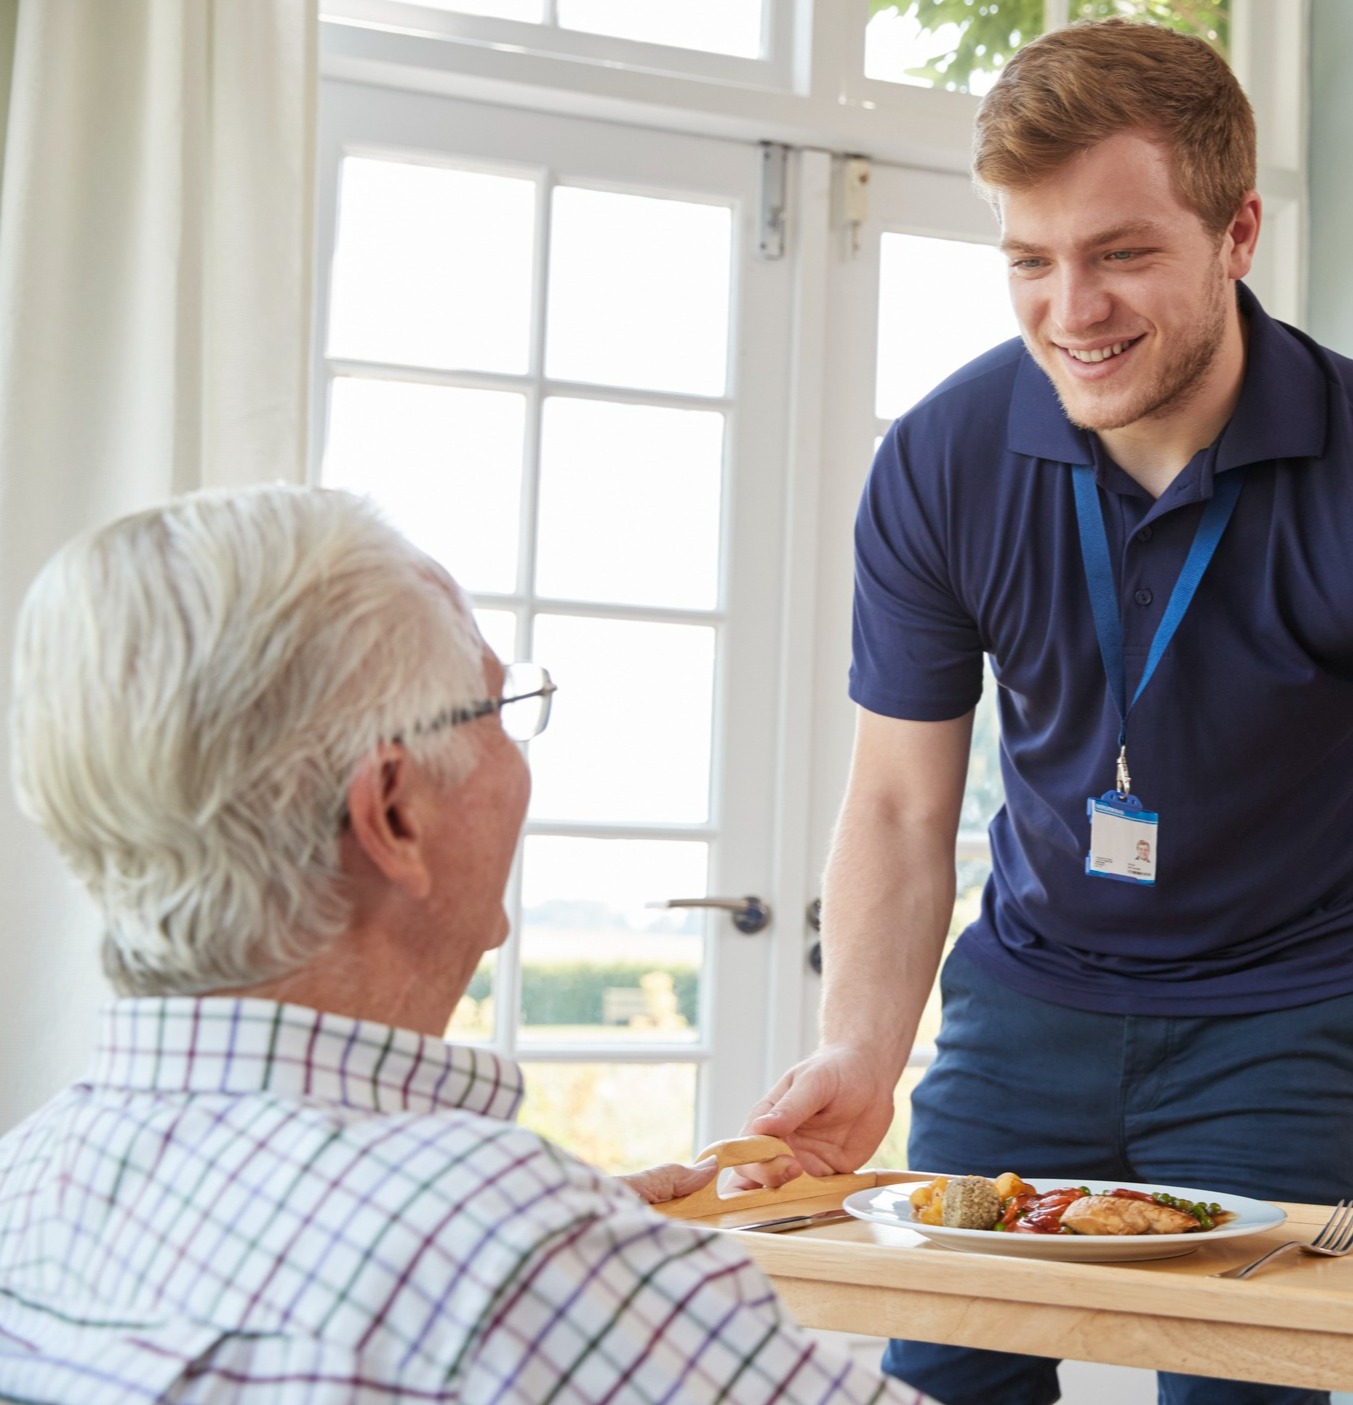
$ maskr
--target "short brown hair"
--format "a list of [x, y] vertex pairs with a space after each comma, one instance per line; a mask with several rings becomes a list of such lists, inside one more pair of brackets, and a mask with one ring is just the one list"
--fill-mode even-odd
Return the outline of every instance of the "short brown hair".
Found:
[[1122, 131], [1139, 130], [1167, 147], [1176, 193], [1214, 233], [1224, 232], [1255, 182], [1256, 140], [1253, 111], [1237, 79], [1221, 56], [1202, 39], [1152, 24], [1121, 19], [1076, 23], [1034, 39], [1015, 54], [980, 105], [976, 122], [973, 175], [988, 199], [1003, 189], [1020, 189], [1038, 183], [1079, 153]]

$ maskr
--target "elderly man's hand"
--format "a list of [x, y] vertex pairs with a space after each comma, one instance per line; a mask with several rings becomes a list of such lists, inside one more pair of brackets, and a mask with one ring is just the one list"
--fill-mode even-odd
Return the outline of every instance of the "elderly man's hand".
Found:
[[662, 1203], [693, 1193], [712, 1181], [717, 1171], [717, 1162], [712, 1157], [693, 1166], [671, 1163], [647, 1170], [618, 1177], [650, 1204]]

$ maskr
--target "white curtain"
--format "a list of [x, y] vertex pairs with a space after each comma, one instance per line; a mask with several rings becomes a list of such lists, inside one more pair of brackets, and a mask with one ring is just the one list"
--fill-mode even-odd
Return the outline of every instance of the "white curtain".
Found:
[[[14, 611], [28, 583], [51, 551], [79, 530], [189, 488], [305, 476], [311, 296], [317, 45], [316, 0], [17, 0], [0, 206], [0, 689], [7, 705]], [[108, 993], [99, 973], [97, 919], [49, 847], [12, 804], [7, 765], [0, 797], [0, 1128], [7, 1127], [84, 1069], [91, 1048], [94, 1011]]]

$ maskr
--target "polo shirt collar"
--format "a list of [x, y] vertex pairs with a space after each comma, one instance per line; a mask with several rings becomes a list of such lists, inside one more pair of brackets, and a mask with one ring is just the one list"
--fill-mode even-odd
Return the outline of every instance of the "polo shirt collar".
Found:
[[[1237, 289], [1241, 311], [1249, 322], [1246, 370], [1239, 401], [1217, 444], [1216, 472], [1264, 460], [1318, 457], [1323, 451], [1327, 433], [1328, 393], [1323, 371], [1315, 355], [1293, 331], [1268, 316], [1248, 288], [1240, 284]], [[1026, 350], [1017, 367], [1008, 423], [1008, 446], [1013, 453], [1056, 462], [1088, 464], [1096, 460], [1091, 435], [1068, 422], [1051, 383]]]
[[517, 1064], [486, 1049], [451, 1044], [410, 1031], [307, 1008], [262, 1000], [219, 997], [166, 997], [117, 1000], [104, 1008], [93, 1071], [86, 1082], [94, 1087], [177, 1094], [261, 1095], [334, 1104], [360, 1111], [427, 1113], [456, 1108], [511, 1121], [523, 1096], [522, 1076]]

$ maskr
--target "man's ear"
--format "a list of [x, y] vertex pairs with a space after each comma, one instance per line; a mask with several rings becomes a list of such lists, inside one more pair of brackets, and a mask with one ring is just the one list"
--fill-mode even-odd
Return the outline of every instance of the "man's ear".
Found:
[[383, 743], [360, 763], [345, 793], [352, 835], [368, 859], [388, 881], [406, 889], [415, 898], [425, 898], [431, 890], [431, 873], [426, 852], [426, 808], [419, 803], [425, 792], [425, 783], [404, 748], [397, 743]]
[[1234, 279], [1241, 279], [1248, 275], [1252, 265], [1262, 218], [1262, 200], [1256, 191], [1248, 192], [1226, 232], [1230, 245], [1227, 253], [1228, 267], [1228, 276]]

